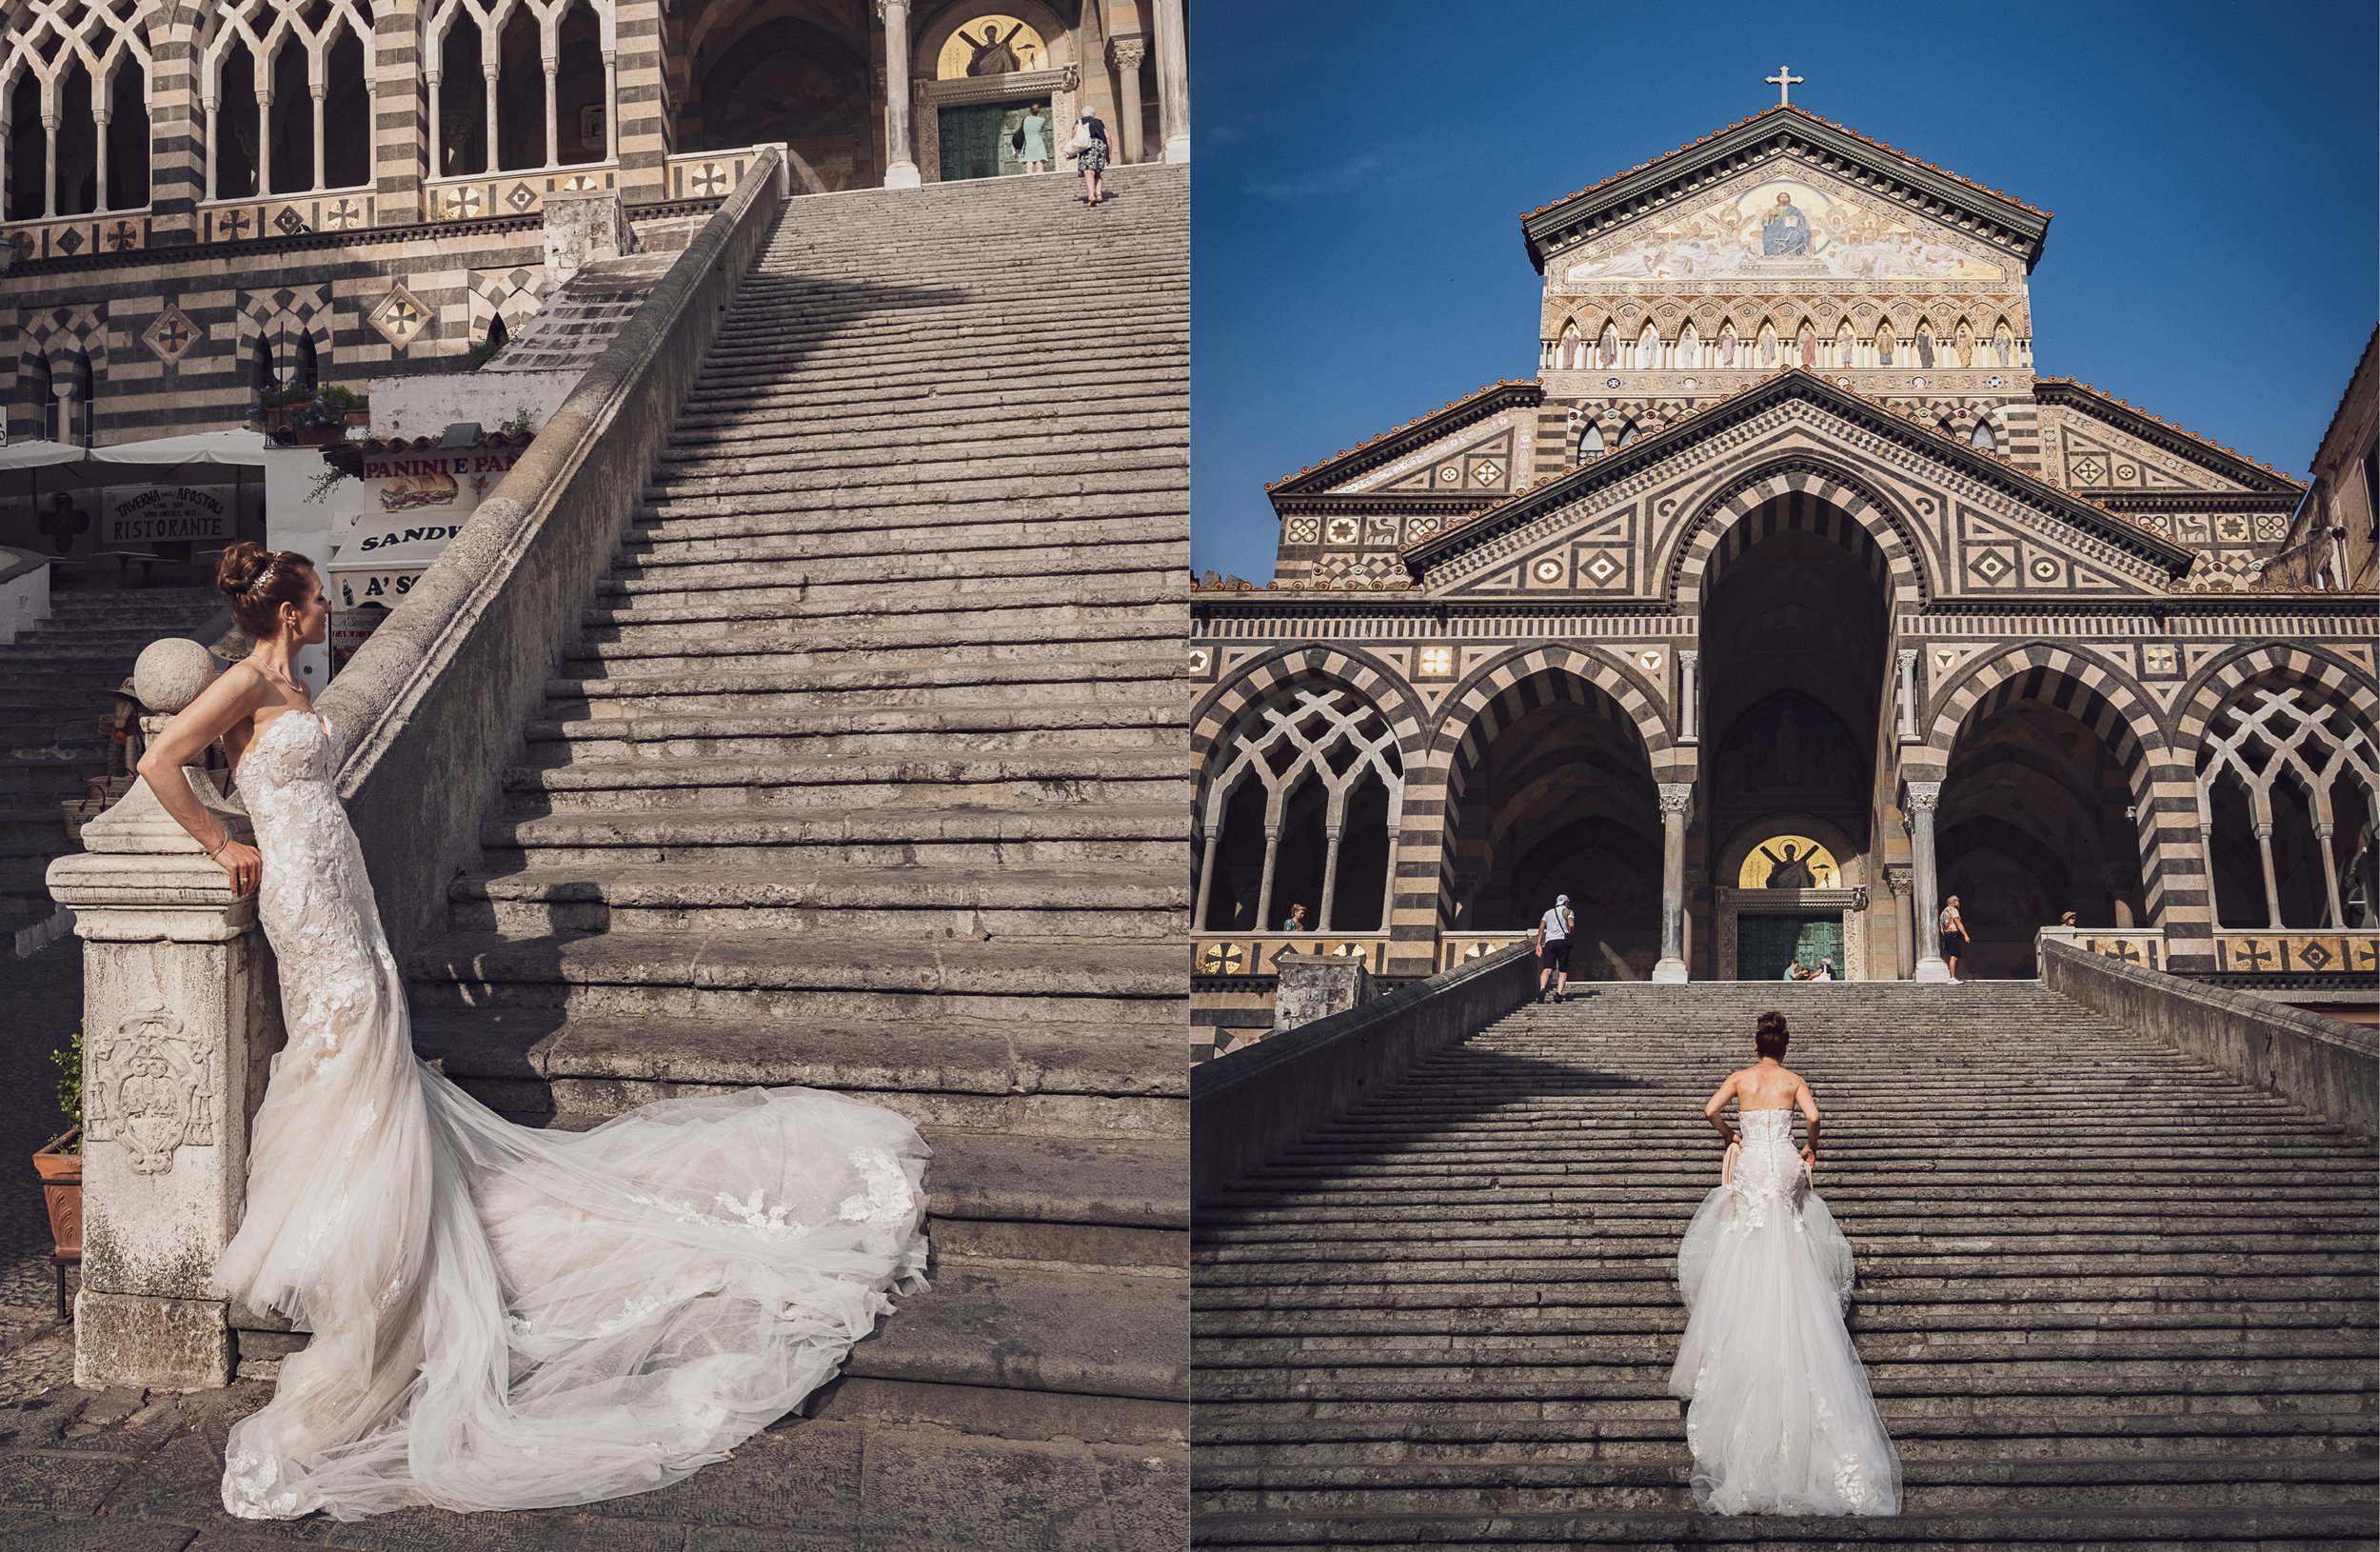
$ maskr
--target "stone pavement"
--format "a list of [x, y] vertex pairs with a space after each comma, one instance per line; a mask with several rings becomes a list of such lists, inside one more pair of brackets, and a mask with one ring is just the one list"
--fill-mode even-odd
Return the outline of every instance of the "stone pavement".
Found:
[[267, 1400], [269, 1383], [246, 1380], [225, 1390], [183, 1396], [74, 1389], [68, 1336], [49, 1324], [13, 1335], [0, 1361], [0, 1547], [18, 1552], [252, 1552], [307, 1545], [371, 1552], [864, 1552], [876, 1548], [980, 1548], [989, 1552], [1158, 1552], [1179, 1537], [1179, 1510], [1154, 1523], [1133, 1522], [1135, 1507], [1188, 1492], [1178, 1453], [1059, 1442], [1023, 1443], [922, 1427], [790, 1420], [751, 1440], [731, 1458], [668, 1488], [580, 1509], [463, 1515], [424, 1508], [346, 1524], [317, 1516], [300, 1522], [250, 1522], [227, 1517], [218, 1501], [223, 1442], [232, 1422]]

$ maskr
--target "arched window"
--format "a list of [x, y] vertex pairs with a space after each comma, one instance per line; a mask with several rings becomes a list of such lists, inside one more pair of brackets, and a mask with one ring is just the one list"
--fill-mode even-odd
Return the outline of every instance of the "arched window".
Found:
[[373, 56], [372, 25], [368, 0], [228, 0], [209, 9], [199, 45], [199, 91], [207, 130], [209, 198], [228, 199], [362, 186], [372, 181], [370, 80]]
[[296, 331], [292, 348], [294, 368], [293, 381], [309, 388], [320, 386], [319, 364], [316, 345], [309, 331], [302, 328]]
[[1617, 436], [1616, 444], [1616, 448], [1625, 448], [1636, 440], [1640, 433], [1637, 424], [1633, 418], [1624, 423]]
[[13, 5], [0, 21], [0, 120], [8, 133], [6, 217], [24, 220], [140, 207], [148, 203], [148, 50], [139, 16], [148, 0], [83, 0], [78, 4]]
[[427, 74], [434, 175], [445, 176], [605, 161], [616, 145], [614, 55], [617, 47], [613, 0], [434, 0], [426, 34], [426, 50], [438, 67]]
[[69, 362], [71, 394], [60, 407], [62, 415], [69, 417], [60, 428], [61, 438], [86, 448], [91, 446], [95, 407], [95, 376], [87, 348], [77, 348]]
[[1596, 420], [1589, 418], [1582, 423], [1577, 448], [1577, 460], [1583, 462], [1586, 458], [1603, 453], [1606, 449], [1606, 443], [1599, 426]]
[[[2199, 761], [2199, 814], [2213, 879], [2217, 925], [2271, 928], [2365, 925], [2372, 907], [2373, 815], [2380, 810], [2380, 770], [2370, 731], [2341, 703], [2324, 700], [2304, 686], [2259, 684], [2236, 693], [2209, 723]], [[2350, 921], [2349, 902], [2357, 901], [2362, 920]]]
[[1226, 745], [1203, 806], [1204, 844], [1194, 920], [1204, 930], [1275, 930], [1294, 905], [1305, 904], [1311, 930], [1374, 931], [1384, 925], [1392, 872], [1388, 844], [1401, 811], [1402, 769], [1395, 734], [1377, 709], [1355, 692], [1331, 685], [1307, 685], [1244, 717]]
[[1969, 439], [1973, 447], [1989, 451], [1996, 449], [1996, 442], [1989, 416], [1978, 417]]
[[46, 351], [37, 347], [30, 353], [22, 375], [27, 413], [32, 437], [57, 441], [56, 410], [52, 370]]

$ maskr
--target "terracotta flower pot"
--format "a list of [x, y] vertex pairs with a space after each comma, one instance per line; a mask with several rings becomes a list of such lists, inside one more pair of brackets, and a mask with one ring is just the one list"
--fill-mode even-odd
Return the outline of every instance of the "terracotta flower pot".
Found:
[[33, 1163], [43, 1184], [54, 1243], [56, 1259], [62, 1262], [79, 1262], [82, 1246], [82, 1181], [83, 1160], [79, 1153], [66, 1151], [79, 1138], [79, 1125], [51, 1140], [33, 1155]]

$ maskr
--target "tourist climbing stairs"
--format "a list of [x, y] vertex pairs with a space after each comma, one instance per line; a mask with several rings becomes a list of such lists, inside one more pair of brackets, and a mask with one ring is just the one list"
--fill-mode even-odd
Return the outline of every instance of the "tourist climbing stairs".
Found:
[[[2029, 983], [1596, 985], [1564, 1005], [1529, 1005], [1427, 1061], [1339, 1121], [1315, 1131], [1200, 1218], [1194, 1255], [1196, 1540], [1212, 1546], [1645, 1547], [2370, 1548], [2375, 1533], [2375, 1160], [2372, 1144]], [[1792, 1055], [1826, 1111], [1815, 1184], [1854, 1245], [1860, 1280], [1851, 1327], [1906, 1471], [1904, 1516], [1884, 1522], [1695, 1514], [1680, 1404], [1665, 1389], [1685, 1319], [1675, 1279], [1678, 1236], [1718, 1175], [1720, 1147], [1700, 1108], [1725, 1073], [1750, 1062], [1754, 1017], [1772, 1006], [1790, 1016]]]
[[575, 1127], [657, 1097], [750, 1084], [812, 1084], [888, 1104], [917, 1121], [936, 1152], [928, 1179], [933, 1284], [858, 1348], [821, 1416], [922, 1422], [1004, 1439], [1108, 1442], [1129, 1463], [1111, 1490], [1180, 1538], [1186, 1308], [1184, 582], [1187, 572], [1187, 177], [1180, 168], [1122, 169], [1110, 205], [1083, 208], [1061, 178], [1021, 178], [793, 199], [739, 292], [657, 465], [643, 512], [589, 607], [483, 829], [484, 866], [453, 884], [449, 930], [411, 965], [418, 1048], [502, 1110]]
[[[121, 723], [118, 696], [141, 650], [161, 636], [197, 630], [223, 612], [224, 599], [210, 587], [156, 587], [120, 590], [53, 589], [49, 617], [0, 647], [0, 723], [8, 731], [0, 748], [0, 955], [37, 947], [55, 935], [54, 911], [44, 879], [49, 861], [73, 848], [62, 805], [84, 799], [94, 782], [126, 771], [110, 729]], [[120, 797], [125, 782], [105, 794]]]

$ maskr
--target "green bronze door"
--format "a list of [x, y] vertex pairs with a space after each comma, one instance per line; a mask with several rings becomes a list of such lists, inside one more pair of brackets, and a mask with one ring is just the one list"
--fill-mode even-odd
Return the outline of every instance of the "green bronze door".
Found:
[[1780, 980], [1788, 964], [1798, 961], [1805, 969], [1814, 969], [1823, 961], [1832, 961], [1838, 979], [1846, 975], [1840, 917], [1744, 913], [1737, 917], [1736, 978], [1743, 981]]

